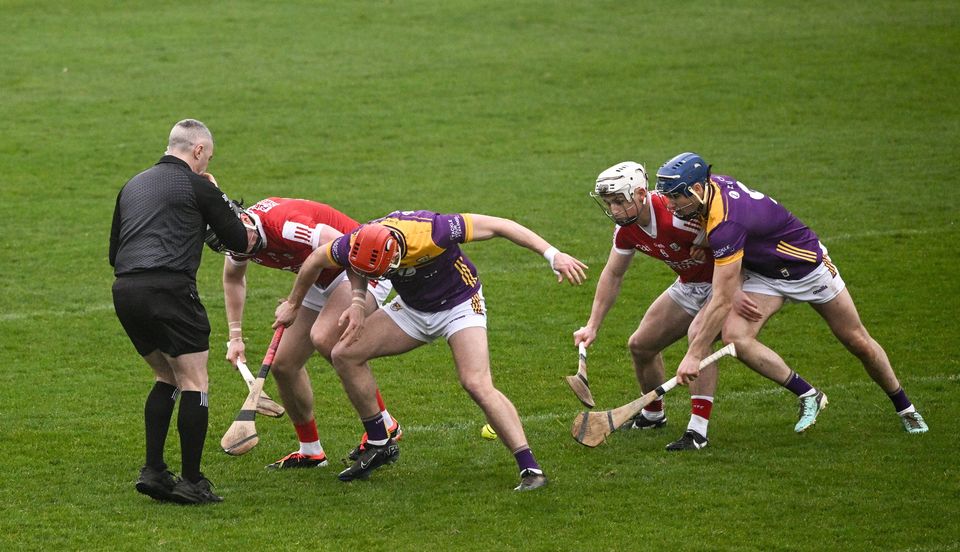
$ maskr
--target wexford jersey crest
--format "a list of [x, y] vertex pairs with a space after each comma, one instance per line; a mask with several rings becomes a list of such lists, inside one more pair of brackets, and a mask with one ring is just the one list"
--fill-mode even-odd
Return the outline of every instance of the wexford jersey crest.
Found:
[[[395, 289], [406, 304], [420, 311], [435, 312], [446, 310], [471, 298], [481, 288], [476, 268], [460, 249], [459, 244], [471, 241], [473, 236], [472, 218], [465, 214], [440, 214], [429, 211], [397, 211], [374, 221], [392, 229], [400, 244], [401, 258], [398, 270], [389, 277]], [[342, 266], [346, 266], [352, 236], [342, 236], [330, 245], [329, 257]]]

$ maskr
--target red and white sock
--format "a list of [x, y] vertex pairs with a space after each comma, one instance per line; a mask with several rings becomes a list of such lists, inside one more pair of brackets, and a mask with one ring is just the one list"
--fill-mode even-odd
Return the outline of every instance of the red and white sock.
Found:
[[317, 427], [314, 418], [307, 422], [300, 424], [294, 424], [294, 426], [300, 442], [300, 454], [316, 456], [324, 453], [322, 446], [319, 440]]
[[686, 429], [695, 431], [703, 437], [707, 437], [708, 426], [713, 404], [713, 396], [692, 395], [691, 398], [691, 417]]
[[663, 400], [662, 399], [654, 401], [641, 410], [642, 415], [647, 419], [653, 421], [657, 421], [662, 419], [665, 417]]

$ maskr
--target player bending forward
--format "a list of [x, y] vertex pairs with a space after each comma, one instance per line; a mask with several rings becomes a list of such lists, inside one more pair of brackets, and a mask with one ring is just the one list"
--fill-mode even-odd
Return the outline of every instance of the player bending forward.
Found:
[[[551, 246], [540, 236], [512, 220], [475, 214], [438, 214], [430, 211], [396, 212], [365, 225], [348, 236], [343, 236], [314, 252], [303, 265], [289, 298], [277, 308], [277, 326], [293, 324], [310, 283], [322, 269], [351, 266], [352, 302], [342, 318], [347, 327], [333, 350], [333, 363], [369, 437], [366, 448], [354, 464], [338, 475], [344, 481], [367, 477], [371, 471], [398, 458], [399, 447], [389, 435], [375, 399], [376, 383], [367, 363], [372, 358], [402, 354], [443, 336], [451, 349], [461, 385], [484, 412], [486, 418], [515, 458], [521, 475], [517, 491], [535, 490], [547, 484], [547, 479], [529, 447], [517, 411], [509, 399], [494, 387], [490, 370], [486, 326], [486, 311], [480, 282], [475, 266], [462, 252], [458, 244], [502, 237], [545, 256], [559, 279], [582, 284], [586, 265]], [[368, 280], [387, 277], [399, 295], [387, 305], [367, 316]]]
[[[697, 221], [686, 221], [673, 216], [663, 195], [647, 190], [647, 175], [643, 166], [634, 162], [623, 162], [607, 169], [598, 176], [592, 196], [615, 224], [611, 251], [598, 281], [589, 320], [573, 334], [575, 345], [593, 343], [606, 315], [618, 297], [624, 277], [637, 251], [662, 261], [678, 275], [677, 280], [648, 307], [638, 327], [627, 341], [637, 378], [643, 393], [653, 390], [665, 380], [662, 351], [687, 334], [695, 317], [709, 298], [714, 259], [706, 248], [704, 232]], [[711, 364], [691, 386], [691, 417], [684, 435], [666, 446], [667, 451], [698, 450], [708, 445], [707, 430], [717, 383], [716, 364]], [[626, 427], [644, 430], [664, 427], [667, 423], [662, 399], [645, 407]]]
[[[246, 362], [242, 326], [246, 294], [246, 272], [250, 261], [271, 268], [296, 272], [317, 247], [359, 227], [358, 222], [328, 205], [307, 200], [269, 197], [238, 213], [257, 245], [251, 253], [243, 254], [225, 250], [212, 233], [208, 233], [208, 245], [215, 250], [226, 253], [223, 274], [225, 303], [230, 335], [226, 359], [235, 365], [238, 360]], [[299, 441], [300, 448], [266, 467], [273, 469], [320, 467], [327, 465], [327, 458], [320, 441], [314, 413], [314, 395], [306, 363], [315, 350], [329, 361], [332, 349], [342, 330], [338, 325], [339, 317], [351, 303], [350, 285], [345, 271], [339, 267], [320, 271], [309, 283], [303, 303], [304, 308], [294, 324], [285, 330], [276, 353], [272, 369], [283, 404], [289, 414]], [[363, 307], [370, 312], [376, 310], [390, 292], [390, 282], [371, 281]], [[376, 398], [390, 434], [399, 439], [402, 433], [399, 423], [391, 418], [377, 389]]]
[[[903, 390], [884, 350], [870, 335], [862, 323], [849, 291], [816, 234], [775, 200], [746, 186], [730, 176], [712, 175], [708, 164], [698, 154], [685, 152], [668, 161], [657, 171], [657, 190], [666, 196], [675, 215], [686, 220], [698, 220], [705, 227], [715, 260], [711, 299], [700, 315], [701, 329], [690, 343], [676, 375], [680, 383], [687, 383], [697, 377], [697, 365], [710, 351], [713, 336], [722, 329], [723, 341], [735, 344], [738, 358], [753, 370], [785, 387], [799, 397], [799, 414], [795, 432], [803, 432], [814, 424], [820, 411], [827, 405], [827, 397], [792, 370], [778, 354], [760, 342], [758, 336], [766, 321], [782, 307], [786, 300], [808, 303], [824, 320], [841, 343], [860, 360], [870, 377], [887, 394], [905, 430], [912, 434], [924, 433], [929, 428]], [[733, 303], [734, 296], [742, 289], [748, 301]]]

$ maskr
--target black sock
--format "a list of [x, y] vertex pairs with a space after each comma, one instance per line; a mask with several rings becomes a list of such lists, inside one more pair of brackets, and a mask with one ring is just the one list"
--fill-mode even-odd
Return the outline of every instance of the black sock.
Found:
[[171, 419], [176, 400], [177, 387], [163, 382], [157, 381], [148, 395], [144, 409], [144, 413], [146, 444], [146, 465], [159, 471], [167, 470], [164, 460], [164, 449]]
[[197, 391], [182, 391], [178, 417], [178, 429], [181, 443], [182, 477], [194, 483], [200, 480], [201, 476], [200, 467], [204, 443], [207, 431], [208, 421], [207, 394]]

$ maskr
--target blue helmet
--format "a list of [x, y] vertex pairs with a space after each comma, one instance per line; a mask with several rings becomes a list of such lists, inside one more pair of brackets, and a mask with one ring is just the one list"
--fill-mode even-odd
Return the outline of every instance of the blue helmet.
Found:
[[656, 174], [656, 188], [659, 192], [670, 195], [682, 194], [687, 197], [692, 195], [690, 188], [697, 182], [706, 187], [710, 172], [710, 166], [697, 153], [685, 152], [674, 157], [662, 165]]

